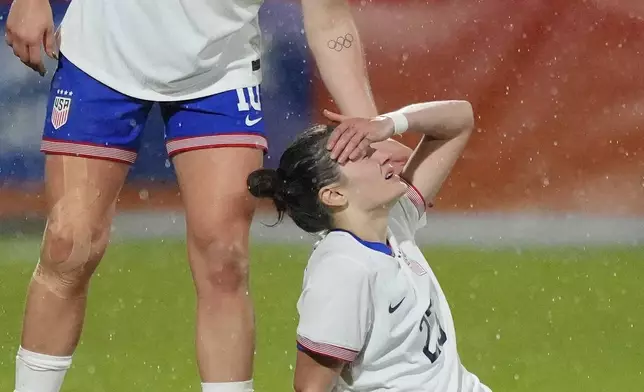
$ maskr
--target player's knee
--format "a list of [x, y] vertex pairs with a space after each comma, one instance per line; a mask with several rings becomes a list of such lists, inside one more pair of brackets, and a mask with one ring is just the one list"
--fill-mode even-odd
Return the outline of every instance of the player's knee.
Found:
[[201, 269], [205, 271], [204, 276], [196, 278], [197, 292], [202, 296], [243, 293], [247, 292], [249, 262], [248, 261], [248, 251], [242, 240], [228, 239], [217, 236], [211, 236], [207, 238], [203, 237], [195, 241], [197, 249], [204, 264]]
[[109, 233], [109, 226], [97, 224], [82, 218], [71, 219], [67, 216], [55, 215], [49, 217], [42, 248], [40, 261], [34, 277], [62, 296], [74, 295], [84, 291], [107, 245]]

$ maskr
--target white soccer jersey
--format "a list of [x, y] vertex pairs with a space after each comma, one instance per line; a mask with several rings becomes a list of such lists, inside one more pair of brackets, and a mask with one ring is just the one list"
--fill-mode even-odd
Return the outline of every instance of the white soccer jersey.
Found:
[[454, 324], [445, 296], [421, 251], [415, 243], [414, 233], [426, 224], [424, 200], [414, 188], [410, 187], [408, 191], [392, 209], [389, 222], [389, 246], [361, 241], [348, 232], [332, 231], [318, 245], [311, 256], [305, 272], [303, 291], [298, 302], [300, 319], [297, 331], [299, 345], [308, 350], [341, 359], [350, 363], [344, 370], [334, 391], [382, 391], [490, 392], [488, 388], [462, 366], [457, 351]]
[[262, 82], [259, 68], [260, 48], [260, 33], [257, 16], [262, 0], [72, 0], [61, 24], [61, 51], [72, 63], [95, 79], [124, 94], [137, 98], [154, 101], [174, 101], [198, 98], [242, 87], [254, 86]]

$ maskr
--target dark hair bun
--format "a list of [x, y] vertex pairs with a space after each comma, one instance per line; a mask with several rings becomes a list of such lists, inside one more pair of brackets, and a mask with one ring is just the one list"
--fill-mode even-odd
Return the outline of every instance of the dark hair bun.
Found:
[[272, 169], [259, 169], [252, 172], [247, 179], [247, 185], [249, 190], [252, 195], [258, 198], [275, 198], [281, 184], [276, 170]]

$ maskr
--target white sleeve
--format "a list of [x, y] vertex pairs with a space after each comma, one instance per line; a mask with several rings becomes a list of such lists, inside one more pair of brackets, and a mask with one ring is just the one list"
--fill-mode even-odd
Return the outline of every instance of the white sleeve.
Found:
[[362, 349], [372, 325], [372, 308], [370, 275], [366, 268], [350, 258], [339, 256], [329, 256], [315, 263], [305, 275], [303, 291], [297, 305], [299, 316], [299, 322], [297, 330], [297, 344], [306, 350], [350, 362], [354, 361]]
[[404, 232], [406, 236], [412, 239], [417, 231], [426, 225], [426, 211], [427, 207], [432, 205], [427, 205], [423, 197], [417, 189], [412, 185], [408, 183], [408, 188], [406, 194], [402, 196], [390, 212], [390, 224], [396, 224]]
[[490, 388], [482, 383], [478, 378], [478, 377], [471, 373], [461, 365], [462, 376], [461, 378], [462, 392], [492, 392]]

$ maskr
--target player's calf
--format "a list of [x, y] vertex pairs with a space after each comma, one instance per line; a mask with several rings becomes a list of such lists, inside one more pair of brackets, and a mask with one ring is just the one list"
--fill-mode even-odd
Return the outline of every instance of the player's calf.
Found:
[[[59, 392], [67, 370], [71, 367], [72, 358], [71, 354], [77, 345], [83, 318], [89, 281], [101, 258], [107, 245], [109, 233], [109, 224], [90, 222], [84, 214], [76, 216], [70, 214], [70, 209], [60, 205], [52, 209], [44, 236], [40, 259], [35, 271], [30, 285], [25, 320], [22, 343], [16, 358], [16, 392], [41, 391]], [[56, 317], [57, 323], [47, 323], [51, 316]]]
[[[207, 230], [200, 234], [192, 233], [188, 239], [188, 247], [197, 295], [197, 347], [203, 391], [219, 391], [222, 387], [226, 391], [252, 391], [252, 363], [254, 347], [254, 320], [251, 299], [248, 290], [248, 271], [249, 267], [247, 247], [243, 239], [235, 238], [234, 233], [229, 224], [221, 224], [216, 231]], [[227, 357], [229, 361], [220, 361]], [[239, 238], [244, 236], [238, 232]]]

